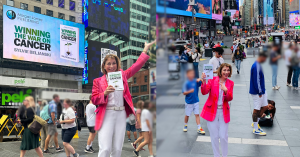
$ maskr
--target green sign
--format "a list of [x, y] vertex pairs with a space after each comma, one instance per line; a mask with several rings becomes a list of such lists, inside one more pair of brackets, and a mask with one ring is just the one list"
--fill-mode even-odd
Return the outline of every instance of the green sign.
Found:
[[24, 79], [14, 80], [14, 85], [21, 85], [25, 84], [25, 77]]
[[26, 97], [31, 95], [32, 93], [32, 89], [27, 89], [25, 93], [22, 91], [21, 91], [18, 93], [2, 93], [2, 105], [21, 105], [25, 98]]
[[295, 29], [300, 29], [300, 26], [295, 26]]

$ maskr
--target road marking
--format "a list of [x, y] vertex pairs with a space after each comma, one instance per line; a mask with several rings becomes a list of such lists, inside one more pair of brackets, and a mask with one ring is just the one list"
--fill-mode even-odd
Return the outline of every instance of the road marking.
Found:
[[234, 84], [234, 86], [246, 86], [246, 84]]
[[291, 109], [300, 109], [300, 106], [290, 106]]
[[[282, 140], [275, 140], [259, 139], [251, 139], [239, 138], [235, 138], [229, 137], [228, 139], [228, 143], [241, 144], [245, 144], [262, 145], [266, 145], [283, 146], [288, 146], [287, 142]], [[198, 136], [197, 140], [195, 141], [202, 142], [211, 142], [211, 140], [209, 136]]]
[[207, 59], [202, 59], [201, 57], [200, 61], [203, 61]]

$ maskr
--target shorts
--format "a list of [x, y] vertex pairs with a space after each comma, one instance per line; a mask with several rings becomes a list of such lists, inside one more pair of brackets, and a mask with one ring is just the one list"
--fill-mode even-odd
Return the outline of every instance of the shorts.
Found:
[[47, 134], [52, 136], [56, 134], [57, 132], [57, 126], [52, 123], [48, 123], [48, 127]]
[[136, 132], [135, 124], [133, 125], [128, 124], [130, 123], [126, 123], [126, 131]]
[[76, 133], [77, 129], [76, 125], [75, 127], [66, 129], [62, 129], [62, 141], [65, 142], [70, 143], [72, 139]]
[[185, 112], [186, 116], [190, 116], [193, 111], [195, 116], [196, 115], [198, 114], [199, 116], [199, 102], [193, 104], [189, 104], [185, 103]]
[[265, 95], [264, 93], [260, 99], [259, 95], [252, 95], [253, 101], [253, 105], [254, 103], [253, 109], [257, 110], [261, 110], [261, 107], [267, 106], [268, 105], [267, 96], [267, 92], [265, 92]]
[[90, 133], [95, 133], [94, 127], [88, 127]]
[[140, 129], [136, 129], [137, 132], [141, 133], [142, 132], [141, 127]]

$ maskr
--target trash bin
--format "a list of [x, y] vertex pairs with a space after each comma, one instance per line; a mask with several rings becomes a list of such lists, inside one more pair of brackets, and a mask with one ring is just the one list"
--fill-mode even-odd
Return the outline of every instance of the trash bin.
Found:
[[211, 48], [207, 48], [206, 50], [205, 48], [205, 57], [213, 57], [212, 49]]

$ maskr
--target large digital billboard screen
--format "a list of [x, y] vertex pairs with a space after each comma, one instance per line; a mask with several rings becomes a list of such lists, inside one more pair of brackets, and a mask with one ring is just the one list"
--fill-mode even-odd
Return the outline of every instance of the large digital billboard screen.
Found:
[[[274, 22], [274, 14], [273, 16], [274, 12], [273, 5], [273, 0], [264, 0], [264, 24], [273, 24]], [[268, 19], [267, 17], [268, 14]]]
[[300, 15], [298, 14], [290, 14], [289, 17], [289, 22], [290, 24], [288, 25], [293, 26], [300, 26]]
[[192, 16], [192, 12], [191, 12], [193, 8], [195, 9], [197, 13], [196, 13], [195, 17], [199, 17], [211, 19], [212, 17], [212, 11], [211, 4], [211, 0], [195, 0], [195, 6], [193, 7], [189, 6], [189, 0], [158, 0], [157, 7], [157, 12], [160, 13], [164, 13], [164, 8], [166, 5], [166, 13], [169, 14], [181, 15], [188, 16]]
[[66, 66], [82, 68], [84, 67], [84, 36], [85, 32], [84, 25], [60, 19], [55, 18], [16, 8], [4, 5], [3, 10], [3, 58], [10, 59], [34, 62]]
[[[83, 21], [85, 25], [85, 27], [88, 27], [108, 32], [115, 34], [117, 34], [124, 38], [124, 40], [129, 40], [130, 32], [130, 24], [129, 20], [130, 16], [130, 10], [129, 4], [130, 6], [130, 1], [128, 0], [83, 0], [83, 6], [84, 10], [83, 17]], [[138, 10], [146, 12], [144, 9], [145, 7], [138, 6], [140, 7], [135, 9]]]
[[221, 0], [212, 0], [212, 19], [218, 20], [222, 20], [222, 4]]

